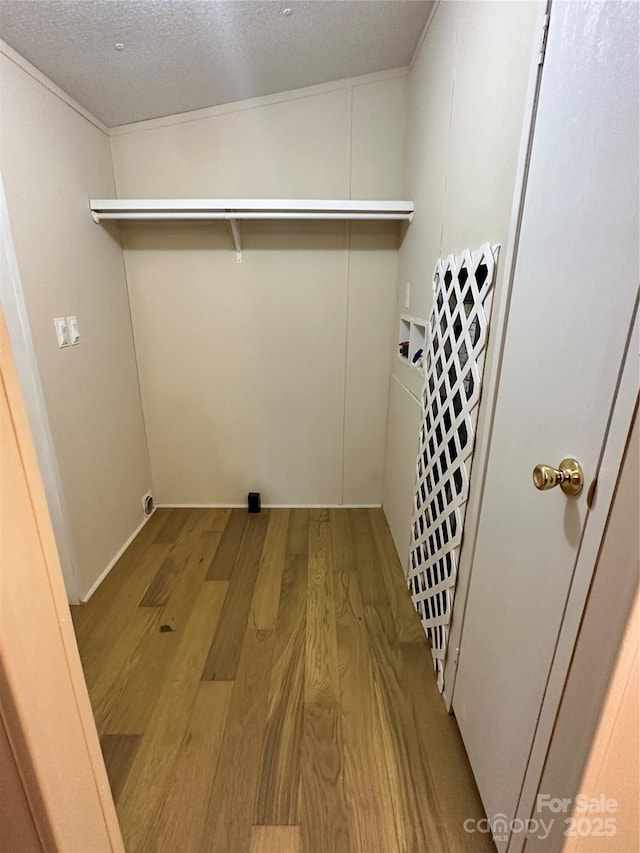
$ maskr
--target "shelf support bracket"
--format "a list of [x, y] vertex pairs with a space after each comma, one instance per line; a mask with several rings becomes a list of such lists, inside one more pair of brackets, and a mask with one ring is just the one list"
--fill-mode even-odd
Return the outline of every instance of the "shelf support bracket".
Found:
[[242, 260], [242, 253], [240, 229], [238, 221], [234, 218], [230, 218], [230, 223], [236, 254], [236, 262], [241, 264]]

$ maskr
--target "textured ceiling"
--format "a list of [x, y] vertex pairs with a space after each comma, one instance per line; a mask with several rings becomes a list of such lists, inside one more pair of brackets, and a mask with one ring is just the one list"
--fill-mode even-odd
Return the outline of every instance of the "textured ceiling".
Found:
[[252, 0], [0, 0], [0, 37], [105, 124], [111, 126], [293, 89], [338, 79], [408, 65], [432, 4], [417, 0], [268, 0], [259, 3]]

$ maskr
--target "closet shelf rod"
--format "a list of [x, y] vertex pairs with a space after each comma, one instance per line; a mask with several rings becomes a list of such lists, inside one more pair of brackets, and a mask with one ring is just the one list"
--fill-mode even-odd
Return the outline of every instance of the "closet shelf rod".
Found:
[[110, 220], [127, 221], [227, 221], [230, 225], [238, 264], [242, 259], [240, 222], [250, 220], [316, 220], [351, 221], [413, 221], [414, 202], [398, 200], [256, 199], [90, 199], [91, 215], [96, 223]]
[[191, 221], [204, 220], [283, 220], [287, 219], [300, 220], [386, 220], [409, 220], [409, 215], [402, 213], [363, 213], [357, 212], [351, 213], [329, 212], [278, 212], [274, 211], [266, 212], [182, 212], [149, 211], [147, 212], [123, 212], [111, 213], [95, 212], [94, 217], [97, 222], [105, 220], [130, 220], [134, 221], [181, 220]]

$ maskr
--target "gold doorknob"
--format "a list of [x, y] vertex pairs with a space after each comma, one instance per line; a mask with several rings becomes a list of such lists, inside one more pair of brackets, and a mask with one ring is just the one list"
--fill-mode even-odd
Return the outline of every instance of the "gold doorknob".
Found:
[[574, 458], [566, 458], [561, 461], [558, 469], [544, 464], [535, 466], [533, 470], [533, 481], [536, 488], [540, 490], [549, 490], [560, 484], [561, 489], [567, 496], [576, 496], [580, 494], [584, 483], [584, 475], [580, 465]]

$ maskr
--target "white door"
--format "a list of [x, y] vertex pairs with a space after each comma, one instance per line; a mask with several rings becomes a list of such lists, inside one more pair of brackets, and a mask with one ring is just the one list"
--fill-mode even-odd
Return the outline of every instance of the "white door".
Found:
[[[631, 323], [638, 287], [638, 12], [637, 3], [557, 2], [553, 3], [540, 94], [488, 468], [453, 694], [453, 707], [489, 819], [501, 813], [510, 821], [516, 812], [588, 516], [587, 493], [599, 463]], [[579, 497], [568, 497], [559, 489], [535, 491], [531, 471], [539, 462], [556, 466], [564, 457], [574, 457], [582, 464], [586, 485]], [[497, 847], [506, 850], [506, 838]]]

